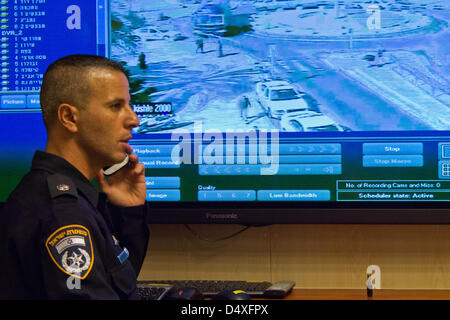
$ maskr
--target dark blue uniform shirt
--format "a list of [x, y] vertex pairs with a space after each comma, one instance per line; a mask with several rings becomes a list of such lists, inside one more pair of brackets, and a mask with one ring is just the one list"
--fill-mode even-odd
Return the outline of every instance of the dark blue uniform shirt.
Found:
[[9, 197], [2, 211], [0, 223], [0, 298], [5, 299], [129, 299], [138, 298], [136, 285], [136, 281], [146, 253], [149, 233], [146, 221], [147, 210], [145, 205], [133, 207], [118, 207], [109, 203], [105, 194], [99, 191], [73, 166], [62, 158], [45, 152], [37, 151], [34, 156], [31, 170], [22, 180]]

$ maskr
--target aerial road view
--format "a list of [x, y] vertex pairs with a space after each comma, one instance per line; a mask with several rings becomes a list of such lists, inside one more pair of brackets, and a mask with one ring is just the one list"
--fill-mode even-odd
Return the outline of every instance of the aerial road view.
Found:
[[140, 107], [148, 103], [169, 103], [171, 107], [157, 112], [139, 113], [141, 123], [135, 133], [169, 132], [180, 127], [194, 131], [195, 122], [201, 123], [202, 130], [222, 130], [276, 129], [289, 132], [351, 131], [450, 130], [450, 89], [449, 40], [450, 2], [443, 0], [333, 0], [323, 1], [301, 0], [122, 0], [111, 3], [111, 58], [122, 62], [129, 73], [132, 102]]

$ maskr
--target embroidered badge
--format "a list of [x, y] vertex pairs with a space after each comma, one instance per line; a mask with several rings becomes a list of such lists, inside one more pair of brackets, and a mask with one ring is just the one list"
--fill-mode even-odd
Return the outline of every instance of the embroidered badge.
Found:
[[89, 230], [83, 226], [79, 225], [69, 225], [58, 229], [47, 238], [46, 245], [47, 251], [48, 251], [52, 260], [62, 271], [71, 276], [82, 279], [85, 279], [91, 270], [94, 260], [94, 254]]

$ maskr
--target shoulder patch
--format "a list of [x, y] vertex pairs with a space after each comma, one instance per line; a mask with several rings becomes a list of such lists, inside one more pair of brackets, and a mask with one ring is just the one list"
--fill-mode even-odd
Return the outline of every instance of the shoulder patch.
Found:
[[52, 260], [57, 266], [60, 269], [67, 274], [84, 280], [88, 275], [92, 268], [94, 260], [94, 255], [90, 232], [86, 227], [79, 225], [68, 225], [58, 229], [48, 237], [45, 244], [48, 252]]
[[78, 193], [75, 185], [72, 180], [68, 177], [60, 174], [52, 174], [47, 177], [47, 182], [50, 194], [52, 199], [62, 195], [71, 195], [78, 198]]

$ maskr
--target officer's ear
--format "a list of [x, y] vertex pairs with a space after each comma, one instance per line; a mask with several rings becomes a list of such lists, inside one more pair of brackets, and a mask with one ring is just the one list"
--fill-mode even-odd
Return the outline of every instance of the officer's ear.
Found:
[[69, 104], [61, 104], [58, 108], [58, 119], [61, 125], [66, 128], [69, 132], [74, 133], [78, 131], [78, 129], [79, 109], [76, 107]]

